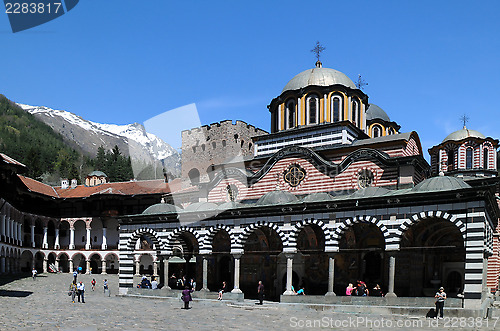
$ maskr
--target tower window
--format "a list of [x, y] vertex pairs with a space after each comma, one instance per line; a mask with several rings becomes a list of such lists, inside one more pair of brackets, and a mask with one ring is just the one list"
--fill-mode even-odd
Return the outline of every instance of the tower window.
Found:
[[379, 125], [375, 125], [372, 130], [372, 134], [373, 138], [379, 137], [382, 136], [382, 130], [380, 126]]
[[450, 171], [454, 170], [454, 158], [455, 154], [453, 150], [449, 150], [447, 154], [448, 158], [447, 163], [448, 171]]
[[332, 122], [336, 122], [341, 120], [341, 116], [342, 102], [341, 96], [335, 95], [332, 99]]
[[307, 112], [308, 124], [317, 124], [318, 115], [319, 107], [319, 100], [318, 96], [313, 94], [314, 95], [310, 95], [307, 99]]
[[360, 109], [359, 102], [356, 100], [352, 100], [351, 119], [354, 124], [359, 126], [360, 122]]
[[292, 128], [296, 126], [295, 121], [296, 116], [295, 103], [293, 100], [289, 100], [286, 105], [286, 123], [287, 127], [285, 128], [289, 129]]
[[484, 169], [488, 169], [488, 149], [485, 147], [483, 151], [483, 167]]
[[473, 165], [473, 149], [471, 148], [467, 148], [466, 153], [466, 169], [472, 169]]

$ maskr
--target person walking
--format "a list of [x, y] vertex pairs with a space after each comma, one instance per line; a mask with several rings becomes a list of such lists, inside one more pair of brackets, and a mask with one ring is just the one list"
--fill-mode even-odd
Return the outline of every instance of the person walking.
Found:
[[258, 295], [259, 303], [256, 304], [262, 305], [263, 304], [264, 296], [264, 286], [262, 282], [263, 281], [259, 281], [259, 284], [257, 289]]
[[184, 308], [182, 309], [190, 309], [189, 304], [190, 301], [192, 301], [191, 293], [194, 291], [187, 285], [186, 285], [184, 290], [182, 292], [182, 300], [184, 303]]
[[74, 270], [73, 275], [75, 283], [77, 281], [78, 271], [76, 270]]
[[36, 268], [34, 267], [33, 266], [32, 275], [33, 280], [36, 280], [37, 272]]
[[92, 291], [94, 291], [95, 290], [96, 280], [94, 279], [92, 279], [91, 284]]
[[77, 294], [77, 286], [76, 281], [74, 281], [70, 284], [69, 291], [70, 292], [72, 299], [72, 303], [75, 303], [75, 297]]
[[106, 293], [106, 291], [110, 290], [109, 289], [107, 279], [104, 279], [103, 284], [103, 292]]
[[443, 319], [444, 311], [444, 304], [447, 297], [443, 287], [440, 287], [438, 292], [437, 292], [435, 296], [436, 300], [435, 304], [436, 306], [436, 318], [439, 312], [439, 319]]
[[85, 289], [85, 285], [84, 285], [81, 280], [77, 286], [78, 294], [78, 300], [80, 303], [80, 296], [83, 304], [84, 302], [85, 304], [84, 295]]

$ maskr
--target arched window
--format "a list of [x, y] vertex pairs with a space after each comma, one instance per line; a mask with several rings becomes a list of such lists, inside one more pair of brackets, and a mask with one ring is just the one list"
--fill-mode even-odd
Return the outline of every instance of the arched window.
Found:
[[360, 124], [360, 106], [358, 100], [354, 99], [353, 99], [351, 103], [351, 120], [355, 125], [359, 126]]
[[296, 110], [295, 103], [293, 100], [289, 100], [286, 104], [286, 128], [288, 129], [292, 128], [296, 126]]
[[483, 167], [484, 169], [488, 169], [488, 150], [485, 146], [483, 152]]
[[455, 155], [454, 150], [449, 150], [447, 154], [448, 158], [447, 163], [448, 171], [450, 171], [454, 170], [454, 161]]
[[200, 172], [195, 168], [194, 168], [189, 171], [188, 176], [189, 177], [192, 184], [198, 184], [200, 180]]
[[306, 124], [317, 124], [317, 121], [319, 117], [319, 98], [317, 95], [313, 94], [309, 96], [308, 95], [306, 104], [307, 106], [307, 115], [308, 123]]
[[473, 167], [473, 149], [471, 148], [467, 148], [466, 151], [466, 169], [472, 169]]
[[372, 137], [374, 138], [382, 136], [382, 130], [380, 126], [379, 125], [375, 125], [374, 127], [373, 125], [372, 132]]
[[395, 134], [395, 132], [393, 128], [389, 128], [387, 131], [388, 136], [389, 135], [391, 135]]
[[331, 121], [333, 122], [337, 122], [342, 120], [341, 112], [342, 110], [342, 97], [338, 95], [334, 95], [332, 98], [331, 103], [331, 108], [332, 106], [331, 113]]

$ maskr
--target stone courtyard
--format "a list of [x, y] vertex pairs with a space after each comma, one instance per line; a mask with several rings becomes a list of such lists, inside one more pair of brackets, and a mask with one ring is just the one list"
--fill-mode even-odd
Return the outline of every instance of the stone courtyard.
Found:
[[[193, 330], [308, 330], [312, 329], [325, 330], [403, 330], [407, 329], [430, 330], [491, 330], [500, 329], [500, 322], [496, 326], [494, 318], [487, 321], [479, 318], [433, 320], [422, 317], [411, 317], [399, 315], [388, 316], [373, 314], [335, 313], [329, 310], [313, 309], [303, 305], [288, 305], [265, 301], [263, 306], [256, 306], [254, 300], [235, 302], [197, 299], [191, 303], [192, 309], [188, 310], [181, 309], [182, 304], [178, 298], [155, 298], [123, 297], [115, 296], [118, 292], [118, 277], [114, 275], [80, 275], [78, 279], [83, 281], [86, 287], [86, 303], [71, 303], [71, 299], [67, 294], [69, 285], [72, 279], [72, 274], [42, 274], [34, 282], [30, 277], [11, 280], [6, 277], [0, 278], [0, 305], [2, 312], [0, 319], [0, 330], [180, 330], [184, 329]], [[110, 284], [111, 296], [104, 296], [102, 284], [105, 276]], [[92, 292], [90, 284], [93, 277], [97, 280], [96, 290]]]

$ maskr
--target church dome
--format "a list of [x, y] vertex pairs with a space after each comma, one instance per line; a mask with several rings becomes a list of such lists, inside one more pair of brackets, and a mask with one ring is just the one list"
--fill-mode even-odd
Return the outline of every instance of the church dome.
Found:
[[387, 122], [391, 122], [391, 121], [389, 117], [385, 111], [378, 106], [374, 104], [369, 104], [369, 107], [366, 112], [366, 119], [367, 121], [371, 120], [380, 119]]
[[448, 135], [443, 141], [443, 142], [450, 141], [459, 141], [463, 139], [470, 138], [476, 138], [485, 139], [486, 137], [481, 133], [475, 130], [473, 130], [467, 129], [464, 125], [464, 128], [460, 130], [454, 132]]
[[149, 207], [141, 213], [144, 214], [155, 215], [155, 214], [176, 213], [180, 210], [182, 209], [174, 205], [165, 203], [159, 203]]
[[277, 205], [296, 202], [298, 201], [297, 197], [291, 193], [286, 191], [279, 190], [275, 190], [264, 194], [261, 198], [260, 197], [256, 203], [256, 205]]
[[87, 175], [90, 176], [103, 177], [107, 177], [107, 176], [104, 172], [100, 171], [93, 171], [89, 174]]
[[350, 78], [349, 78], [343, 73], [333, 69], [327, 68], [323, 68], [320, 61], [318, 61], [315, 68], [309, 69], [302, 72], [298, 74], [289, 81], [283, 89], [282, 93], [286, 91], [295, 90], [309, 86], [313, 85], [316, 86], [328, 86], [338, 84], [346, 86], [351, 88], [356, 89], [355, 85]]
[[444, 191], [453, 190], [457, 189], [470, 188], [471, 186], [462, 180], [462, 179], [450, 176], [439, 176], [435, 177], [429, 178], [421, 182], [415, 186], [412, 190], [414, 192]]

